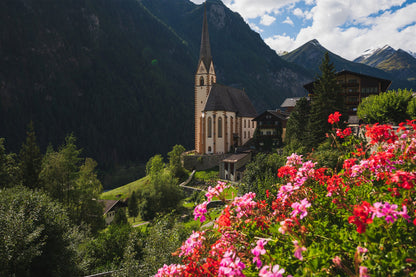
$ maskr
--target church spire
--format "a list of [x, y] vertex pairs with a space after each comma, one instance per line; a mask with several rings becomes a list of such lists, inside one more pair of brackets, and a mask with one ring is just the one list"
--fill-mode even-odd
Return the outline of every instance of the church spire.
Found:
[[212, 60], [210, 44], [209, 39], [208, 26], [206, 10], [206, 3], [205, 1], [204, 8], [204, 15], [203, 20], [202, 35], [201, 40], [200, 57], [200, 61], [202, 60], [207, 70], [209, 70], [210, 65]]

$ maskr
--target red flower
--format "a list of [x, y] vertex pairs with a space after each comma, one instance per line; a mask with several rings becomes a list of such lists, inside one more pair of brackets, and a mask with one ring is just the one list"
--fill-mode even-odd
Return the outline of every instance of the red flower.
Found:
[[341, 120], [340, 119], [341, 114], [340, 113], [336, 111], [335, 113], [329, 115], [328, 119], [328, 123], [333, 124], [337, 123]]
[[370, 216], [371, 209], [371, 204], [365, 201], [363, 201], [361, 205], [354, 205], [354, 209], [353, 211], [354, 215], [349, 217], [348, 221], [351, 223], [355, 224], [357, 227], [357, 232], [361, 234], [365, 232], [366, 228], [367, 225], [373, 222], [372, 218]]
[[297, 170], [295, 167], [286, 165], [281, 167], [278, 170], [278, 177], [282, 178], [288, 175], [292, 178], [294, 178], [296, 176]]
[[368, 124], [366, 127], [366, 136], [371, 138], [370, 144], [375, 144], [381, 142], [383, 142], [392, 143], [398, 139], [398, 138], [394, 131], [390, 125], [380, 125], [376, 122], [371, 128]]

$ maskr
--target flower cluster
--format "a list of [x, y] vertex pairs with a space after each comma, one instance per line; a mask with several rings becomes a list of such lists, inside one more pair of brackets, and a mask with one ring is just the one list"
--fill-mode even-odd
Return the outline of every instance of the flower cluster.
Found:
[[336, 111], [335, 113], [329, 115], [328, 119], [328, 123], [333, 124], [338, 123], [340, 120], [341, 115], [340, 113]]
[[[215, 197], [225, 202], [224, 208], [212, 227], [192, 234], [184, 243], [178, 252], [184, 265], [165, 266], [158, 271], [158, 276], [288, 276], [305, 273], [312, 275], [347, 276], [383, 276], [389, 271], [401, 276], [411, 276], [416, 269], [416, 121], [408, 121], [395, 130], [390, 126], [377, 124], [366, 127], [366, 137], [370, 139], [368, 144], [355, 138], [350, 129], [340, 130], [332, 137], [343, 144], [354, 143], [344, 155], [341, 161], [342, 169], [318, 168], [315, 160], [304, 161], [302, 156], [293, 154], [288, 157], [286, 164], [277, 171], [280, 183], [265, 193], [265, 199], [259, 199], [253, 191], [230, 200], [223, 199], [224, 191], [228, 185], [220, 182], [216, 187], [208, 189], [206, 201], [196, 207], [194, 211], [195, 220], [206, 221], [207, 204]], [[341, 114], [336, 112], [328, 117], [328, 122], [333, 125], [339, 122]]]

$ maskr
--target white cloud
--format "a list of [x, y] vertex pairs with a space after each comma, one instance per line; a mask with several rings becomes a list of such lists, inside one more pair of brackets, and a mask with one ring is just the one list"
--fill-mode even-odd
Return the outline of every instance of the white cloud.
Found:
[[257, 24], [252, 23], [248, 23], [251, 29], [257, 32], [257, 33], [261, 33], [265, 31], [256, 25]]
[[266, 14], [261, 17], [260, 25], [261, 24], [267, 26], [271, 25], [276, 19], [276, 18], [267, 14]]
[[296, 8], [293, 12], [293, 13], [295, 16], [303, 18], [304, 17], [304, 13], [300, 8]]
[[387, 11], [393, 6], [400, 6], [404, 0], [395, 0], [389, 1], [385, 0], [375, 1], [343, 0], [317, 0], [315, 5], [311, 11], [313, 21], [311, 26], [301, 29], [295, 38], [287, 36], [274, 36], [264, 40], [268, 45], [277, 51], [285, 50], [290, 51], [313, 39], [318, 39], [322, 45], [331, 51], [347, 59], [353, 59], [357, 57], [366, 49], [374, 47], [381, 47], [387, 44], [395, 48], [416, 49], [416, 40], [414, 40], [414, 34], [416, 34], [416, 25], [408, 26], [408, 25], [416, 22], [413, 15], [416, 14], [416, 3], [411, 4], [394, 11]]
[[290, 17], [286, 17], [286, 18], [282, 23], [288, 24], [294, 26], [294, 24], [292, 20], [291, 21]]

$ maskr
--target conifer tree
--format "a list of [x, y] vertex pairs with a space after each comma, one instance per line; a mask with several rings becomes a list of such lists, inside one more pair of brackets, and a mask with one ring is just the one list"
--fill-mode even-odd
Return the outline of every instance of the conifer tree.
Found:
[[25, 186], [34, 189], [40, 187], [39, 175], [41, 170], [42, 162], [42, 156], [39, 148], [36, 142], [36, 137], [32, 120], [28, 126], [26, 141], [27, 142], [23, 143], [19, 154], [19, 165], [21, 173], [22, 183]]
[[296, 141], [303, 145], [304, 145], [308, 138], [307, 130], [306, 129], [305, 122], [309, 122], [310, 105], [308, 100], [304, 96], [298, 100], [293, 111], [291, 113], [287, 123], [285, 142], [289, 144]]
[[308, 127], [309, 136], [308, 143], [309, 147], [316, 148], [319, 144], [325, 140], [325, 134], [328, 133], [331, 127], [327, 120], [330, 114], [338, 111], [344, 115], [344, 105], [343, 96], [341, 92], [341, 87], [337, 84], [336, 75], [334, 64], [330, 61], [328, 52], [326, 52], [320, 66], [321, 75], [317, 77], [316, 81], [314, 83], [313, 94], [311, 97], [311, 109]]

